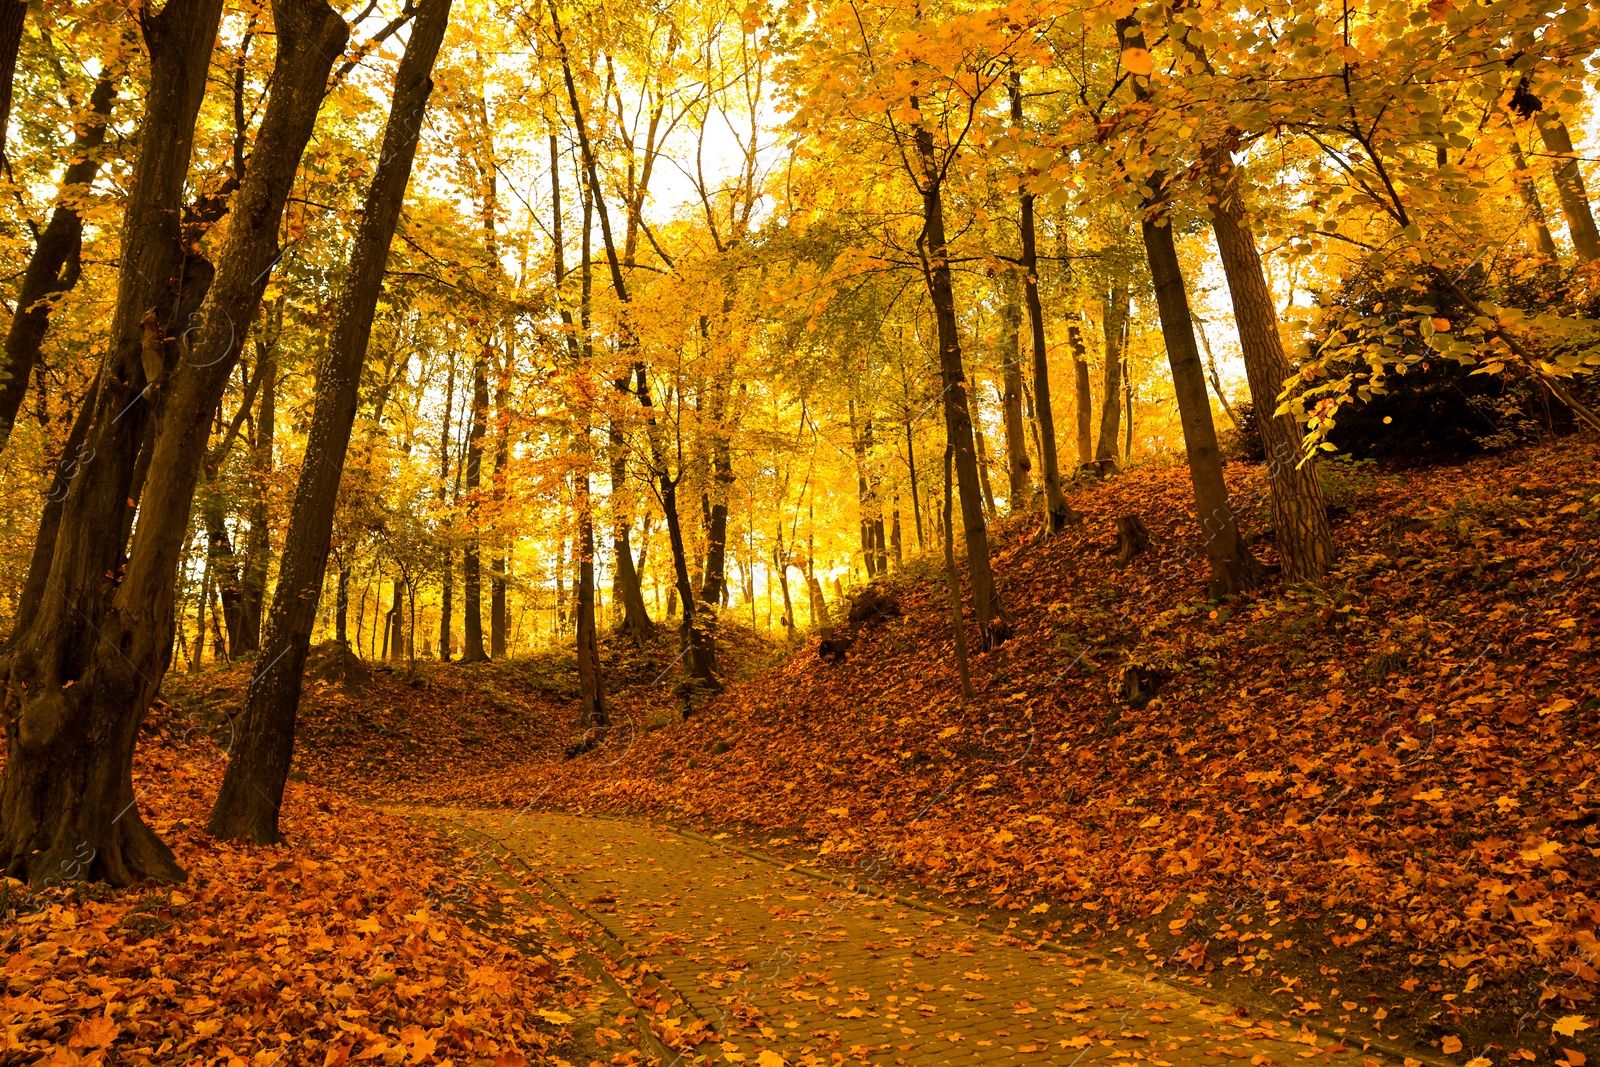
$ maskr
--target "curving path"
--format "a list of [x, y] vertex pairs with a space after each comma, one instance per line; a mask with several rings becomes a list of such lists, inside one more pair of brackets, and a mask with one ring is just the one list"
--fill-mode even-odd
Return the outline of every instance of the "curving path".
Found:
[[1288, 1022], [1244, 1018], [1183, 984], [1150, 980], [1103, 960], [1036, 947], [954, 915], [848, 887], [816, 870], [784, 864], [673, 830], [634, 821], [565, 814], [432, 810], [426, 816], [467, 836], [486, 835], [515, 855], [666, 983], [658, 1013], [670, 1017], [667, 1032], [714, 1031], [722, 1040], [701, 1042], [684, 1062], [813, 1065], [857, 1063], [910, 1065], [1127, 1062], [1177, 1067], [1195, 1064], [1346, 1064], [1352, 1067], [1398, 1067], [1400, 1058]]

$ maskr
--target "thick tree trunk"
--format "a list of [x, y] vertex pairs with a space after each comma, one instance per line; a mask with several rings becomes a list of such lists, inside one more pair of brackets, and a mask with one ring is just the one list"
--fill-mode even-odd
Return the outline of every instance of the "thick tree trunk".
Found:
[[[278, 0], [273, 6], [278, 48], [268, 101], [204, 302], [179, 338], [168, 338], [167, 315], [184, 305], [173, 290], [185, 271], [179, 207], [220, 13], [220, 0], [169, 0], [159, 13], [142, 19], [152, 61], [146, 111], [125, 217], [119, 290], [89, 440], [97, 455], [69, 491], [50, 572], [51, 595], [7, 659], [7, 727], [11, 753], [0, 781], [0, 851], [10, 876], [32, 880], [57, 879], [69, 863], [81, 866], [80, 876], [124, 884], [136, 878], [182, 879], [171, 851], [138, 818], [131, 772], [133, 746], [145, 710], [171, 660], [176, 569], [189, 530], [191, 500], [204, 458], [208, 429], [279, 253], [276, 242], [282, 211], [324, 95], [331, 64], [342, 52], [349, 30], [324, 0]], [[149, 438], [149, 457], [136, 530], [124, 564], [121, 539], [105, 536], [125, 521], [140, 461], [129, 446]]]
[[1091, 465], [1094, 460], [1092, 432], [1092, 397], [1089, 366], [1080, 325], [1076, 318], [1068, 324], [1069, 345], [1073, 353], [1075, 392], [1076, 438], [1079, 469]]
[[1550, 230], [1545, 212], [1515, 129], [1509, 131], [1513, 157], [1514, 177], [1529, 216], [1529, 224], [1533, 239], [1534, 250], [1552, 260], [1558, 259], [1558, 250]]
[[1142, 229], [1166, 345], [1195, 496], [1197, 521], [1211, 572], [1210, 595], [1216, 598], [1256, 587], [1261, 580], [1261, 566], [1245, 547], [1228, 497], [1203, 370], [1171, 228], [1165, 215], [1149, 217], [1163, 208], [1159, 201], [1147, 203]]
[[0, 0], [0, 159], [5, 158], [5, 152], [15, 70], [27, 12], [27, 0]]
[[429, 75], [446, 29], [451, 0], [420, 0], [407, 48], [399, 64], [391, 108], [377, 168], [366, 197], [343, 289], [335, 306], [332, 333], [316, 387], [314, 409], [279, 569], [279, 577], [263, 636], [260, 669], [249, 686], [238, 739], [207, 827], [213, 836], [267, 843], [279, 840], [278, 815], [292, 757], [295, 721], [304, 667], [327, 559], [338, 489], [358, 401], [360, 378], [390, 245], [402, 204], [432, 82]]
[[238, 634], [232, 638], [234, 655], [259, 651], [260, 631], [270, 553], [268, 496], [273, 465], [277, 370], [275, 337], [272, 345], [258, 344], [260, 385], [256, 435], [252, 467], [252, 500], [249, 531], [246, 540]]
[[1021, 330], [1022, 308], [1019, 282], [1012, 272], [1002, 275], [1003, 296], [1002, 313], [1002, 394], [1008, 478], [1008, 508], [1015, 515], [1029, 506], [1032, 490], [1023, 409], [1022, 338]]
[[1275, 307], [1243, 204], [1244, 178], [1225, 149], [1208, 158], [1214, 232], [1230, 292], [1256, 421], [1265, 451], [1278, 550], [1286, 581], [1315, 581], [1327, 573], [1336, 558], [1324, 500], [1313, 459], [1303, 459], [1301, 426], [1291, 414], [1273, 415], [1290, 370], [1279, 332]]
[[947, 439], [954, 450], [953, 460], [959, 492], [967, 555], [967, 565], [980, 643], [986, 649], [1001, 640], [1001, 628], [993, 625], [1005, 615], [991, 567], [973, 425], [969, 408], [943, 213], [942, 174], [935, 152], [932, 133], [926, 126], [918, 126], [914, 137], [920, 160], [926, 254], [924, 272], [936, 319]]
[[[78, 282], [83, 223], [77, 207], [98, 176], [106, 125], [115, 97], [115, 83], [110, 74], [102, 74], [90, 97], [89, 122], [77, 130], [49, 222], [38, 237], [18, 290], [16, 308], [5, 339], [4, 381], [0, 381], [0, 451], [4, 450], [38, 358], [54, 302]], [[4, 68], [5, 20], [15, 16], [19, 34], [26, 5], [18, 0], [0, 0], [0, 68]], [[10, 74], [0, 69], [0, 92], [9, 98]], [[0, 147], [3, 147], [4, 116], [0, 114]]]
[[1127, 284], [1123, 282], [1114, 286], [1102, 300], [1102, 319], [1105, 335], [1105, 360], [1102, 416], [1095, 455], [1096, 461], [1115, 464], [1117, 459], [1122, 387], [1123, 333], [1128, 319], [1130, 295]]
[[43, 601], [65, 502], [73, 482], [95, 455], [87, 443], [89, 427], [97, 407], [98, 380], [92, 382], [81, 402], [62, 452], [54, 465], [52, 480], [41, 516], [28, 571], [18, 603], [13, 637], [28, 630]]
[[[1214, 599], [1259, 586], [1263, 568], [1245, 546], [1228, 495], [1194, 325], [1165, 199], [1166, 174], [1158, 171], [1148, 176], [1145, 185], [1154, 192], [1142, 204], [1141, 231], [1157, 302], [1183, 432], [1196, 504], [1196, 516], [1210, 571], [1209, 595]], [[1144, 48], [1143, 32], [1131, 18], [1118, 19], [1118, 32], [1127, 46]], [[1141, 101], [1149, 97], [1148, 85], [1135, 78], [1134, 91]]]
[[[1040, 439], [1040, 472], [1045, 491], [1048, 528], [1056, 531], [1079, 519], [1067, 503], [1062, 490], [1051, 399], [1048, 357], [1042, 308], [1038, 287], [1038, 269], [1034, 195], [1023, 185], [1020, 197], [1020, 221], [1024, 299], [1029, 318], [1034, 378], [1033, 400]], [[1009, 84], [1011, 118], [1014, 125], [1021, 126], [1024, 117], [1020, 79], [1014, 73]]]
[[1552, 155], [1552, 171], [1571, 239], [1579, 261], [1585, 264], [1600, 259], [1600, 237], [1587, 195], [1584, 181], [1568, 128], [1561, 118], [1541, 112], [1535, 118], [1547, 151]]

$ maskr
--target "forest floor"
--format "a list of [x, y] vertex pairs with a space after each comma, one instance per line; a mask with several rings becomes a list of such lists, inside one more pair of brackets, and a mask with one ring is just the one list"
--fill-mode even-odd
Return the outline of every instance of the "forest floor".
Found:
[[[348, 810], [338, 792], [382, 806], [415, 805], [422, 830], [376, 819], [319, 841], [315, 829], [265, 868], [323, 849], [394, 849], [412, 833], [452, 858], [407, 879], [445, 879], [460, 864], [422, 812], [439, 808], [620, 815], [715, 837], [790, 864], [926, 902], [1023, 942], [1149, 974], [1281, 1030], [1367, 1037], [1468, 1067], [1529, 1061], [1580, 1067], [1595, 1053], [1600, 860], [1596, 545], [1600, 519], [1600, 447], [1563, 442], [1422, 472], [1327, 464], [1340, 566], [1320, 588], [1285, 588], [1274, 577], [1259, 594], [1218, 605], [1205, 602], [1203, 561], [1188, 555], [1190, 495], [1182, 466], [1142, 468], [1071, 493], [1085, 522], [1040, 545], [1028, 517], [996, 524], [993, 556], [1015, 636], [972, 662], [977, 700], [959, 700], [943, 572], [916, 560], [887, 582], [904, 614], [864, 628], [842, 664], [820, 661], [814, 636], [782, 658], [742, 627], [724, 628], [731, 687], [683, 715], [668, 635], [645, 653], [611, 647], [607, 673], [616, 725], [599, 746], [571, 760], [577, 686], [570, 659], [556, 654], [503, 664], [376, 669], [367, 684], [309, 683], [290, 806]], [[162, 714], [214, 731], [224, 728], [249, 667], [171, 678]], [[525, 854], [517, 922], [576, 930], [605, 921], [615, 901], [553, 898], [530, 874], [577, 861]], [[506, 1013], [595, 995], [559, 968], [494, 1009]], [[1248, 531], [1270, 524], [1261, 472], [1238, 464], [1227, 470]], [[1121, 570], [1112, 565], [1113, 519], [1133, 512], [1150, 527], [1153, 549]], [[605, 976], [645, 1010], [679, 1008], [650, 998], [648, 960], [609, 960]], [[182, 862], [219, 852], [196, 828], [172, 831]], [[1154, 700], [1126, 702], [1120, 680], [1130, 665], [1157, 687]], [[522, 959], [496, 957], [501, 969], [552, 957], [534, 941]], [[652, 946], [648, 928], [617, 927], [616, 941]], [[655, 1011], [654, 1035], [672, 1037], [670, 1015]], [[1272, 564], [1270, 533], [1254, 546]], [[556, 1026], [548, 1041], [580, 1039]]]

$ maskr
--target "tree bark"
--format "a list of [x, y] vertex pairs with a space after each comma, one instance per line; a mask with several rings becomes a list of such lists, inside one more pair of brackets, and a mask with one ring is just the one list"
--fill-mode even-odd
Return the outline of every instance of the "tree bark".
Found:
[[1080, 325], [1076, 317], [1068, 323], [1069, 345], [1073, 353], [1075, 392], [1076, 438], [1079, 468], [1092, 465], [1094, 459], [1092, 433], [1092, 396], [1090, 378], [1090, 371]]
[[93, 462], [95, 451], [87, 444], [89, 427], [97, 407], [98, 378], [92, 382], [81, 401], [67, 440], [54, 465], [52, 481], [40, 519], [28, 571], [18, 603], [12, 638], [26, 632], [43, 601], [65, 502], [72, 484], [87, 464]]
[[[141, 19], [152, 63], [145, 118], [125, 216], [119, 290], [89, 438], [96, 455], [68, 493], [50, 573], [52, 594], [7, 658], [7, 727], [11, 756], [0, 779], [0, 852], [12, 877], [43, 881], [76, 862], [83, 877], [123, 884], [140, 877], [169, 881], [184, 877], [169, 848], [138, 818], [131, 774], [134, 742], [143, 716], [171, 660], [176, 569], [189, 531], [191, 503], [210, 424], [279, 253], [276, 241], [283, 210], [324, 94], [332, 63], [342, 52], [349, 30], [324, 0], [277, 0], [273, 8], [278, 47], [268, 101], [252, 152], [252, 164], [232, 200], [232, 217], [218, 248], [218, 264], [197, 314], [174, 339], [167, 316], [194, 295], [175, 292], [187, 272], [179, 208], [220, 14], [220, 0], [169, 0], [159, 13]], [[121, 539], [105, 535], [124, 524], [141, 462], [130, 445], [150, 440], [138, 525], [124, 564]]]
[[975, 423], [974, 428], [974, 438], [982, 495], [987, 519], [992, 521], [996, 514], [990, 471], [990, 459], [984, 435]]
[[1538, 252], [1552, 260], [1559, 260], [1558, 250], [1548, 225], [1548, 220], [1516, 132], [1513, 128], [1509, 133], [1513, 157], [1514, 178], [1529, 215], [1534, 248]]
[[387, 615], [388, 625], [385, 641], [388, 662], [397, 663], [405, 659], [404, 638], [404, 610], [403, 606], [404, 586], [404, 579], [396, 577], [392, 583], [392, 601], [391, 608]]
[[707, 604], [716, 604], [725, 599], [727, 594], [726, 563], [727, 530], [729, 515], [729, 496], [734, 481], [727, 427], [727, 382], [719, 377], [712, 382], [712, 399], [710, 418], [712, 484], [710, 512], [707, 527], [707, 549], [705, 577], [700, 600]]
[[1118, 433], [1121, 414], [1123, 334], [1128, 318], [1130, 294], [1125, 280], [1113, 286], [1108, 295], [1102, 298], [1102, 318], [1105, 334], [1104, 394], [1101, 420], [1095, 457], [1098, 462], [1116, 464], [1118, 453]]
[[359, 398], [360, 377], [389, 250], [406, 189], [432, 83], [429, 76], [449, 19], [450, 0], [419, 0], [409, 43], [399, 65], [379, 162], [368, 189], [343, 288], [335, 307], [332, 334], [316, 387], [312, 419], [279, 569], [279, 577], [263, 636], [261, 661], [267, 664], [250, 682], [238, 740], [207, 827], [213, 836], [267, 843], [279, 841], [278, 815], [292, 757], [295, 721], [305, 662], [328, 554], [339, 483]]
[[348, 644], [347, 625], [349, 598], [350, 567], [346, 564], [341, 566], [338, 571], [335, 610], [335, 637], [338, 642]]
[[[449, 356], [446, 397], [443, 413], [439, 449], [439, 485], [437, 491], [439, 506], [443, 510], [449, 493], [450, 455], [452, 448], [451, 433], [456, 365], [453, 349]], [[453, 602], [454, 587], [453, 551], [447, 540], [444, 546], [441, 568], [441, 613], [439, 637], [439, 657], [442, 662], [451, 661], [453, 640], [452, 627]]]
[[1002, 276], [1003, 299], [1002, 308], [1002, 343], [1003, 347], [1002, 394], [1008, 477], [1008, 508], [1014, 515], [1028, 508], [1032, 492], [1023, 409], [1022, 342], [1021, 327], [1022, 312], [1020, 287], [1014, 273], [1008, 272]]
[[1552, 156], [1552, 171], [1571, 239], [1579, 261], [1585, 264], [1600, 259], [1600, 237], [1587, 195], [1581, 171], [1568, 128], [1560, 117], [1540, 112], [1535, 120], [1547, 150]]
[[482, 439], [484, 435], [488, 401], [485, 358], [480, 354], [473, 371], [472, 413], [469, 428], [465, 472], [465, 490], [468, 496], [469, 532], [463, 553], [464, 619], [464, 644], [461, 663], [485, 662], [489, 658], [484, 646], [481, 607], [482, 593], [480, 544], [481, 536], [477, 528], [477, 494], [481, 481]]
[[5, 159], [6, 146], [15, 70], [27, 12], [27, 0], [0, 0], [0, 159]]
[[1227, 493], [1202, 364], [1194, 335], [1191, 313], [1168, 217], [1151, 213], [1162, 212], [1162, 201], [1154, 199], [1146, 203], [1142, 231], [1155, 290], [1184, 437], [1196, 505], [1196, 515], [1211, 573], [1210, 594], [1214, 599], [1256, 587], [1262, 578], [1261, 566], [1244, 545]]
[[[1079, 518], [1066, 502], [1061, 483], [1049, 380], [1049, 367], [1042, 307], [1038, 287], [1038, 268], [1034, 194], [1023, 184], [1020, 195], [1020, 225], [1022, 248], [1021, 262], [1024, 297], [1029, 318], [1034, 378], [1033, 401], [1040, 437], [1040, 466], [1045, 492], [1048, 528], [1056, 532]], [[1021, 126], [1023, 119], [1023, 106], [1020, 77], [1014, 72], [1009, 83], [1011, 119], [1014, 125]]]
[[1243, 204], [1244, 178], [1225, 148], [1208, 157], [1213, 229], [1229, 287], [1256, 420], [1265, 451], [1276, 535], [1275, 539], [1286, 581], [1316, 581], [1329, 571], [1336, 559], [1324, 499], [1313, 458], [1303, 458], [1301, 426], [1291, 414], [1274, 414], [1283, 385], [1291, 373], [1280, 335], [1275, 307]]
[[[39, 235], [18, 290], [16, 308], [5, 339], [5, 379], [0, 382], [0, 453], [4, 449], [19, 412], [48, 327], [49, 317], [57, 298], [77, 285], [83, 225], [79, 208], [98, 175], [106, 126], [116, 94], [114, 78], [109, 73], [101, 75], [90, 97], [89, 118], [75, 133], [70, 161], [64, 173], [49, 221]], [[26, 5], [18, 0], [0, 0], [0, 67], [4, 66], [6, 19], [16, 16], [18, 34]], [[0, 89], [9, 100], [10, 76], [0, 69], [4, 82]], [[4, 119], [0, 115], [0, 147], [3, 147]]]
[[966, 544], [968, 573], [975, 607], [975, 619], [981, 646], [989, 649], [1002, 637], [994, 623], [1003, 618], [1004, 612], [991, 568], [973, 426], [969, 409], [943, 213], [943, 173], [935, 153], [932, 131], [920, 123], [915, 130], [915, 144], [920, 163], [924, 223], [924, 273], [936, 319], [947, 439], [954, 451], [953, 461], [958, 485]]
[[[514, 357], [514, 331], [508, 329], [503, 355], [496, 365], [495, 412], [495, 436], [493, 484], [493, 498], [498, 505], [503, 503], [508, 472], [511, 427], [510, 396], [510, 381]], [[491, 560], [490, 657], [497, 660], [506, 657], [509, 631], [509, 607], [507, 598], [509, 571], [509, 548], [503, 526], [494, 533], [495, 554]], [[497, 506], [497, 517], [501, 509]]]
[[[576, 659], [580, 685], [580, 724], [586, 727], [602, 727], [610, 725], [599, 652], [593, 559], [595, 544], [592, 498], [588, 467], [592, 459], [592, 426], [585, 411], [573, 443], [583, 467], [574, 475], [575, 505], [579, 533], [573, 542], [576, 566], [574, 625]], [[587, 360], [590, 353], [589, 331], [591, 319], [592, 262], [591, 251], [591, 203], [587, 195], [583, 196], [580, 317], [584, 336], [580, 340], [569, 305], [559, 298], [567, 276], [562, 235], [563, 205], [560, 184], [560, 154], [556, 135], [550, 134], [553, 229], [554, 285], [569, 356], [575, 364]], [[560, 562], [558, 552], [558, 617], [561, 597]]]
[[[1259, 586], [1263, 568], [1245, 546], [1227, 492], [1206, 385], [1205, 374], [1194, 332], [1193, 320], [1167, 209], [1165, 173], [1157, 170], [1145, 180], [1150, 192], [1141, 205], [1141, 233], [1154, 288], [1183, 432], [1196, 505], [1196, 517], [1210, 571], [1209, 595], [1215, 599]], [[1117, 20], [1119, 34], [1127, 46], [1144, 48], [1143, 32], [1130, 17]], [[1133, 89], [1141, 101], [1149, 98], [1148, 84], [1136, 77]]]
[[954, 647], [963, 699], [970, 700], [975, 696], [970, 675], [961, 596], [953, 542], [952, 487], [952, 473], [954, 446], [947, 444], [944, 456], [943, 534], [946, 579], [952, 616]]
[[234, 641], [234, 655], [259, 651], [260, 631], [270, 553], [268, 497], [273, 466], [277, 372], [276, 355], [278, 335], [271, 345], [258, 342], [258, 374], [261, 378], [252, 471], [252, 500], [249, 531], [246, 539], [238, 633]]

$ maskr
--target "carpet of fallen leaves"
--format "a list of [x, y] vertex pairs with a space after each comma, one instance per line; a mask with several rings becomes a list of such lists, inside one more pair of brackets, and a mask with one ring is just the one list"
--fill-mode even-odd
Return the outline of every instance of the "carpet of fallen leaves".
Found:
[[[1341, 563], [1319, 588], [1285, 588], [1275, 577], [1260, 594], [1217, 605], [1204, 601], [1204, 562], [1195, 556], [1185, 468], [1143, 468], [1072, 493], [1085, 523], [1040, 545], [1028, 516], [996, 524], [994, 562], [1015, 636], [973, 662], [977, 700], [959, 700], [943, 572], [915, 561], [891, 581], [905, 614], [865, 628], [842, 665], [818, 661], [815, 638], [781, 664], [679, 718], [665, 683], [619, 693], [617, 730], [604, 746], [565, 762], [574, 716], [570, 694], [547, 693], [523, 705], [519, 724], [472, 731], [490, 757], [382, 768], [362, 765], [382, 739], [314, 734], [303, 763], [319, 782], [411, 801], [607, 810], [759, 832], [763, 847], [807, 849], [841, 865], [891, 866], [956, 900], [1191, 977], [1253, 984], [1290, 1011], [1336, 1026], [1360, 1016], [1483, 1066], [1482, 1057], [1582, 1065], [1594, 1031], [1600, 870], [1596, 538], [1600, 530], [1600, 447], [1569, 442], [1413, 473], [1336, 463], [1326, 467]], [[1234, 464], [1227, 474], [1248, 531], [1270, 524], [1262, 471]], [[1115, 516], [1139, 513], [1152, 532], [1152, 551], [1117, 570], [1110, 557]], [[511, 677], [463, 670], [431, 675], [441, 706], [470, 678]], [[1121, 680], [1130, 666], [1158, 687], [1154, 701], [1128, 703]], [[1254, 548], [1274, 563], [1269, 533]]]
[[149, 1063], [233, 1065], [456, 1062], [509, 1067], [550, 1060], [547, 1051], [566, 1043], [564, 1011], [583, 991], [564, 966], [572, 953], [525, 954], [465, 924], [456, 905], [482, 904], [495, 890], [478, 865], [405, 819], [380, 815], [328, 789], [291, 785], [282, 821], [289, 845], [263, 849], [215, 842], [202, 829], [221, 776], [217, 751], [182, 722], [158, 713], [136, 759], [135, 784], [144, 816], [173, 847], [190, 877], [186, 885], [122, 889], [77, 884], [39, 890], [8, 880], [0, 897], [0, 1062], [52, 1064]]

